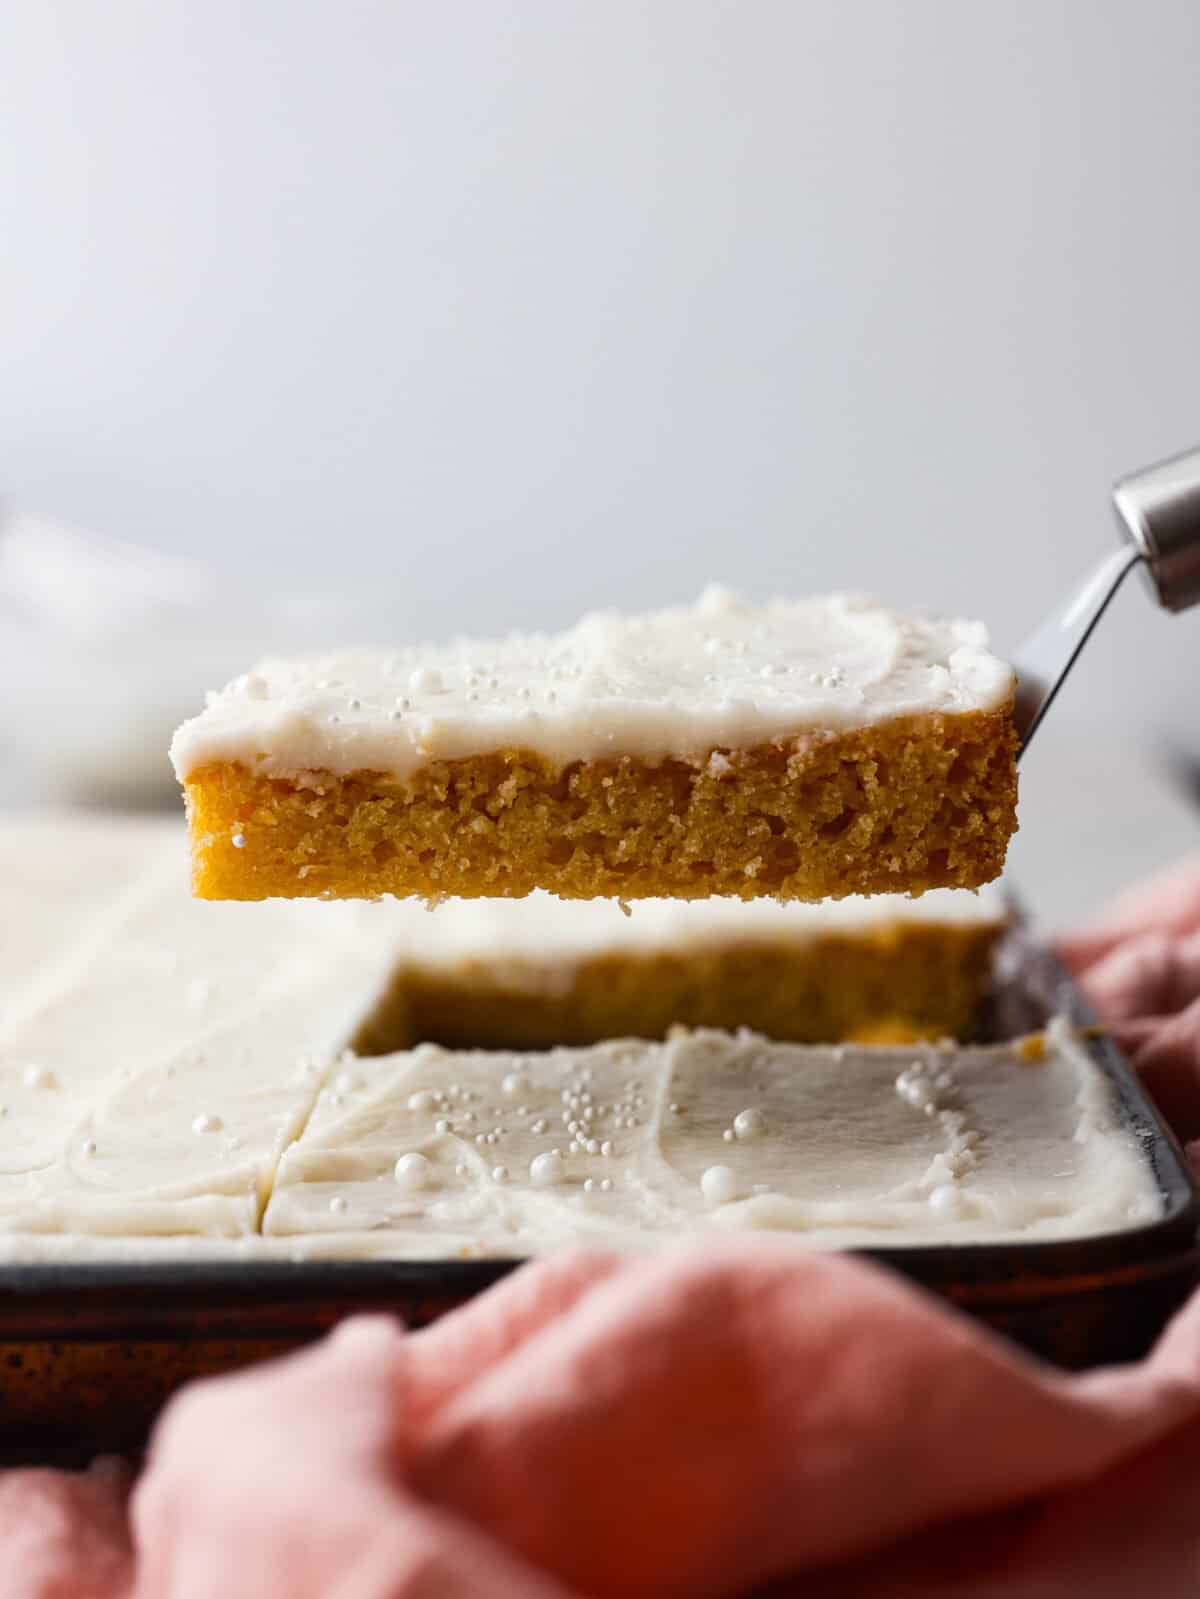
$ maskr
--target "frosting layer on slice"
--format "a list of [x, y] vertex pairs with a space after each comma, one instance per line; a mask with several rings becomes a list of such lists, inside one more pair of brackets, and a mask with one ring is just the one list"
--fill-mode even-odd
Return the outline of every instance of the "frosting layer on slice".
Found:
[[908, 715], [993, 711], [1005, 707], [1014, 686], [1010, 669], [992, 654], [981, 623], [908, 617], [866, 598], [847, 595], [755, 605], [713, 588], [697, 604], [640, 616], [590, 614], [569, 631], [400, 649], [352, 650], [299, 661], [268, 659], [212, 697], [205, 711], [178, 729], [170, 752], [181, 782], [213, 763], [237, 763], [263, 775], [300, 779], [313, 770], [341, 775], [365, 771], [403, 778], [426, 764], [513, 749], [531, 750], [557, 765], [624, 754], [650, 760], [761, 746], [809, 732], [854, 730]]

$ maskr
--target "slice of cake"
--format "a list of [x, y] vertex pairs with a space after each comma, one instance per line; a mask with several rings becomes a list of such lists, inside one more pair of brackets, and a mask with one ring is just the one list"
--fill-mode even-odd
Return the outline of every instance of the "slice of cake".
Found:
[[916, 899], [884, 895], [811, 905], [770, 900], [637, 901], [625, 916], [611, 900], [562, 902], [540, 892], [521, 900], [447, 901], [430, 914], [415, 902], [388, 902], [358, 907], [364, 934], [394, 950], [395, 975], [390, 992], [356, 1040], [360, 1049], [378, 1054], [427, 1040], [456, 1048], [534, 1049], [623, 1037], [662, 1038], [676, 1024], [734, 1029], [744, 1026], [777, 1039], [820, 1043], [866, 1037], [879, 1041], [972, 1036], [989, 990], [993, 947], [1008, 921], [1000, 893], [942, 889]]
[[386, 984], [391, 954], [368, 947], [355, 934], [349, 908], [286, 903], [252, 907], [200, 905], [185, 892], [185, 841], [178, 820], [92, 820], [62, 816], [0, 823], [0, 870], [6, 884], [5, 918], [0, 933], [0, 1234], [119, 1238], [254, 1239], [281, 1151], [299, 1135], [322, 1085], [348, 1068], [339, 1058]]
[[683, 1032], [660, 1044], [614, 1041], [586, 1049], [514, 1054], [445, 1051], [434, 1046], [357, 1063], [357, 1084], [349, 1092], [323, 1093], [303, 1134], [284, 1154], [263, 1224], [269, 1238], [292, 1237], [303, 1251], [314, 1238], [342, 1236], [342, 1250], [413, 1259], [461, 1255], [526, 1256], [585, 1241], [623, 1250], [645, 1249], [708, 1227], [757, 1227], [796, 1232], [821, 1246], [898, 1245], [1090, 1236], [1145, 1224], [1162, 1213], [1157, 1181], [1143, 1150], [1119, 1122], [1109, 1084], [1073, 1033], [1057, 1024], [1040, 1047], [835, 1049], [773, 1043], [747, 1033]]
[[818, 898], [982, 884], [998, 875], [1015, 822], [1016, 783], [1011, 671], [991, 653], [979, 624], [905, 617], [865, 599], [844, 596], [755, 606], [713, 590], [694, 606], [638, 617], [593, 614], [567, 633], [408, 650], [352, 651], [299, 662], [269, 660], [219, 693], [175, 736], [171, 754], [188, 796], [196, 894], [204, 898], [522, 896], [540, 887], [564, 898]]

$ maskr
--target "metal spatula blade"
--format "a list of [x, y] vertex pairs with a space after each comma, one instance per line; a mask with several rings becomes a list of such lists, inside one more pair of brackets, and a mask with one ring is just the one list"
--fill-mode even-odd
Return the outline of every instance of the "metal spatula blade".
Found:
[[1143, 568], [1157, 602], [1169, 612], [1178, 612], [1200, 602], [1200, 448], [1174, 457], [1117, 481], [1112, 494], [1123, 539], [1122, 547], [1103, 559], [1079, 587], [1026, 641], [1013, 660], [1017, 681], [1014, 715], [1022, 754], [1055, 698], [1076, 658], [1128, 573], [1136, 567]]

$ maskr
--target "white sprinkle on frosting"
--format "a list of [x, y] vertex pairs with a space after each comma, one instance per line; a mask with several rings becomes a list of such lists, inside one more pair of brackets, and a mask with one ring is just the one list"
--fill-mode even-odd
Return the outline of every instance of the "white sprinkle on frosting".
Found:
[[[615, 748], [646, 759], [752, 747], [819, 729], [850, 730], [908, 714], [1000, 709], [1012, 694], [1012, 672], [990, 652], [978, 624], [906, 617], [860, 596], [847, 595], [755, 606], [726, 594], [718, 607], [680, 607], [644, 616], [589, 615], [564, 635], [515, 637], [463, 653], [463, 645], [336, 653], [307, 661], [265, 660], [252, 674], [265, 685], [260, 699], [231, 684], [176, 734], [171, 753], [181, 779], [211, 761], [240, 761], [271, 777], [322, 769], [341, 774], [366, 767], [404, 777], [431, 759], [467, 758], [515, 745], [532, 748], [557, 764], [606, 756]], [[397, 724], [390, 719], [397, 670], [405, 675], [413, 699], [440, 698], [435, 728], [428, 716]], [[341, 705], [362, 705], [352, 717], [333, 720], [327, 684], [336, 683]], [[464, 660], [487, 657], [494, 668], [486, 677], [467, 673]], [[528, 699], [536, 687], [541, 708], [534, 717]]]
[[538, 1187], [549, 1187], [561, 1183], [565, 1176], [565, 1164], [561, 1155], [556, 1149], [537, 1155], [530, 1163], [529, 1175], [532, 1183]]
[[710, 1166], [704, 1170], [700, 1178], [700, 1188], [705, 1200], [714, 1205], [722, 1205], [730, 1203], [737, 1197], [738, 1189], [737, 1177], [733, 1170], [727, 1165], [718, 1164]]
[[404, 1192], [414, 1192], [424, 1189], [429, 1183], [432, 1173], [432, 1167], [427, 1157], [419, 1152], [410, 1152], [403, 1155], [396, 1161], [394, 1169], [394, 1179], [398, 1187]]
[[952, 1182], [938, 1185], [931, 1190], [928, 1199], [929, 1208], [938, 1214], [953, 1216], [961, 1213], [963, 1206], [963, 1197], [957, 1186]]
[[738, 1139], [745, 1140], [762, 1136], [767, 1130], [766, 1119], [759, 1109], [751, 1107], [738, 1112], [733, 1121], [733, 1133]]

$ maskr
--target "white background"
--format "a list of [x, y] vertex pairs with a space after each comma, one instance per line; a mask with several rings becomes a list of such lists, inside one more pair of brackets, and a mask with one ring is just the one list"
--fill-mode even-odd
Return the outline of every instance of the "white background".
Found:
[[[1108, 483], [1119, 472], [1200, 440], [1200, 13], [1192, 0], [454, 0], [8, 0], [0, 27], [0, 491], [10, 502], [103, 531], [217, 559], [242, 589], [317, 575], [382, 594], [394, 638], [567, 622], [585, 607], [670, 602], [719, 577], [758, 595], [851, 587], [987, 617], [1000, 647], [1011, 646], [1111, 540]], [[1065, 699], [1062, 724], [1097, 725], [1115, 749], [1169, 733], [1200, 748], [1200, 617], [1166, 620], [1131, 586]]]

